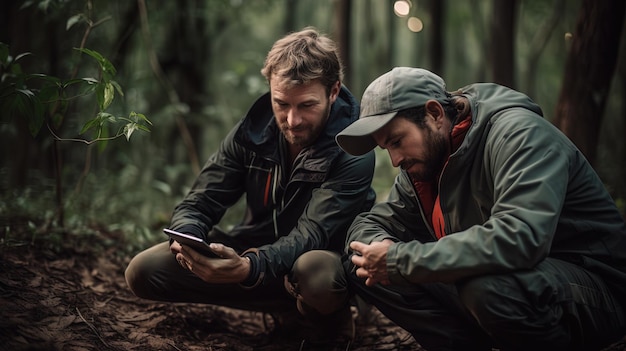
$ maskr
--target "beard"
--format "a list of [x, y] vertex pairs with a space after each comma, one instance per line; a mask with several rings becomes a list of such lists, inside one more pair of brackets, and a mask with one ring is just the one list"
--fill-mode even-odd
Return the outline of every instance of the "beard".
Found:
[[[290, 127], [286, 122], [280, 124], [279, 127], [285, 139], [289, 144], [303, 148], [312, 145], [322, 133], [326, 126], [326, 123], [329, 117], [331, 106], [328, 100], [323, 112], [323, 118], [319, 120], [319, 124], [304, 124], [295, 128]], [[298, 132], [298, 134], [294, 134], [294, 132]]]
[[409, 172], [409, 174], [415, 181], [422, 182], [431, 182], [436, 181], [448, 158], [448, 141], [444, 136], [434, 133], [430, 128], [426, 127], [426, 151], [423, 160], [410, 159], [404, 162], [401, 166], [403, 169], [407, 169], [416, 164], [422, 164], [421, 170]]

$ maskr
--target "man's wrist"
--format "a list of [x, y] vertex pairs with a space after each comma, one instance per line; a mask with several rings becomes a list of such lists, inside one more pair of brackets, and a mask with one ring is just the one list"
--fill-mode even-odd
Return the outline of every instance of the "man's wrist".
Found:
[[248, 271], [247, 276], [241, 283], [241, 285], [249, 287], [256, 285], [260, 274], [259, 263], [259, 259], [256, 253], [250, 252], [244, 254], [243, 258], [245, 258], [248, 263]]

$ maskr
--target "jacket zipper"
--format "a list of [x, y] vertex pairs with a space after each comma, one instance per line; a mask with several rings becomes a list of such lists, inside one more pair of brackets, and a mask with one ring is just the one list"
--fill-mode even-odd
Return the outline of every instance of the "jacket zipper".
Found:
[[419, 194], [417, 192], [409, 175], [405, 172], [403, 172], [403, 174], [408, 180], [411, 185], [411, 189], [417, 200], [419, 211], [420, 209], [420, 214], [425, 225], [429, 231], [430, 235], [436, 238], [436, 236], [432, 227], [430, 224], [430, 221], [426, 218]]
[[[272, 192], [272, 197], [273, 203], [277, 204], [276, 203], [276, 194], [277, 182], [281, 175], [280, 174], [280, 169], [278, 165], [274, 165], [275, 173]], [[273, 220], [275, 238], [278, 238], [279, 236], [278, 226], [277, 221], [277, 206], [273, 206], [272, 214]], [[269, 178], [268, 180], [268, 186], [269, 184]], [[282, 203], [281, 206], [282, 208]]]

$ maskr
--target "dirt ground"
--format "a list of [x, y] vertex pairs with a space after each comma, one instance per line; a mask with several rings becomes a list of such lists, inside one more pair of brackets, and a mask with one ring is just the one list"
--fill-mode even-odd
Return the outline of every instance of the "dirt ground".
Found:
[[[143, 350], [320, 350], [302, 342], [298, 335], [281, 333], [276, 330], [274, 319], [268, 314], [195, 304], [165, 304], [138, 299], [131, 294], [125, 283], [123, 273], [130, 257], [119, 257], [114, 247], [105, 249], [104, 253], [96, 254], [82, 245], [78, 248], [56, 252], [25, 246], [0, 247], [0, 350], [23, 351]], [[363, 317], [357, 316], [357, 337], [349, 350], [422, 350], [410, 335], [392, 323], [376, 310], [372, 310], [369, 316], [373, 323], [363, 324]]]
[[[37, 249], [30, 245], [0, 248], [0, 350], [21, 351], [144, 350], [312, 350], [309, 345], [302, 345], [298, 336], [276, 333], [274, 319], [268, 314], [193, 304], [163, 304], [137, 299], [128, 290], [123, 277], [123, 271], [130, 258], [117, 256], [114, 248], [105, 249], [104, 253], [96, 254], [85, 248], [57, 251]], [[369, 323], [353, 309], [357, 322], [357, 338], [349, 349], [354, 351], [377, 350], [423, 350], [408, 333], [393, 324], [375, 309], [369, 310]], [[626, 351], [626, 341], [622, 341], [605, 350]]]

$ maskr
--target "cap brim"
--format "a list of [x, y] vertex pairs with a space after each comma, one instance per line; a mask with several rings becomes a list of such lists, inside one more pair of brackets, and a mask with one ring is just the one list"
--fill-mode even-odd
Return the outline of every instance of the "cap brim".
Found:
[[358, 156], [367, 153], [373, 149], [378, 145], [370, 135], [386, 125], [397, 113], [397, 111], [381, 115], [363, 117], [354, 122], [336, 135], [336, 142], [343, 150], [352, 155]]

